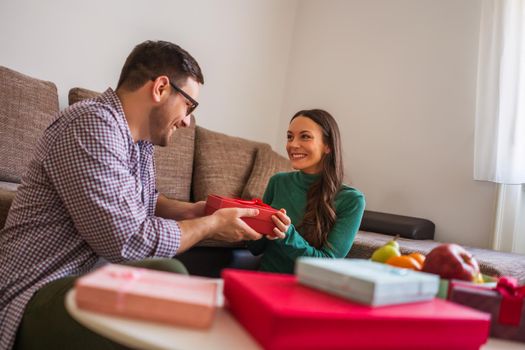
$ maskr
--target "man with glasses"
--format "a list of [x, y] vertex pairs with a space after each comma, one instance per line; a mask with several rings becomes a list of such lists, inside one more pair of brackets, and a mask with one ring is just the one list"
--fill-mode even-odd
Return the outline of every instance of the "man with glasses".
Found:
[[173, 43], [147, 41], [135, 47], [124, 64], [116, 90], [108, 89], [98, 98], [78, 103], [63, 111], [44, 133], [13, 203], [4, 229], [0, 233], [0, 348], [99, 349], [113, 348], [117, 345], [81, 326], [68, 315], [64, 307], [64, 295], [72, 287], [76, 277], [93, 269], [99, 258], [115, 263], [127, 263], [177, 272], [186, 272], [182, 264], [171, 258], [205, 238], [233, 241], [257, 239], [262, 237], [239, 218], [257, 215], [257, 210], [229, 208], [204, 217], [204, 202], [186, 203], [169, 199], [156, 192], [153, 165], [153, 145], [166, 146], [175, 129], [189, 126], [191, 114], [198, 105], [196, 100], [204, 77], [194, 57]]

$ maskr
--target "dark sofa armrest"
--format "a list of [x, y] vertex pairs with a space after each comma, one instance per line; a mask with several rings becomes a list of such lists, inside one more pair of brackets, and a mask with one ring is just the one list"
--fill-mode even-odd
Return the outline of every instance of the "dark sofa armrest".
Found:
[[386, 234], [394, 236], [398, 234], [404, 238], [420, 240], [430, 239], [431, 241], [434, 237], [435, 229], [435, 224], [430, 220], [414, 217], [377, 212], [365, 210], [361, 224], [360, 230], [364, 231], [380, 233]]

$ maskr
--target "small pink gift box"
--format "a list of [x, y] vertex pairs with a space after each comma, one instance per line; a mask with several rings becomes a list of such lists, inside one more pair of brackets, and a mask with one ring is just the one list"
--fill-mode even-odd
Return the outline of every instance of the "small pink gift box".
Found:
[[217, 283], [207, 278], [190, 276], [112, 264], [101, 268], [78, 279], [75, 285], [77, 306], [82, 309], [119, 316], [198, 328], [208, 328], [212, 324], [217, 304]]

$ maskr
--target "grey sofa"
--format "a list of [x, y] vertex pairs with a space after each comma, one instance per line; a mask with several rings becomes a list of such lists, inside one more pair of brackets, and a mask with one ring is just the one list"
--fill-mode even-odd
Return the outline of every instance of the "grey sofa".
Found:
[[[270, 176], [276, 172], [291, 170], [288, 160], [274, 152], [268, 144], [256, 142], [211, 131], [196, 125], [194, 118], [191, 127], [177, 131], [168, 147], [155, 149], [157, 184], [160, 191], [169, 197], [187, 201], [196, 201], [205, 199], [207, 195], [213, 193], [233, 197], [248, 198], [261, 197]], [[55, 83], [40, 80], [0, 66], [0, 228], [4, 226], [8, 211], [36, 143], [42, 132], [58, 113], [58, 97]], [[434, 241], [434, 223], [424, 219], [369, 211], [365, 211], [361, 227], [348, 257], [357, 258], [369, 258], [374, 250], [391, 239], [393, 235], [400, 234], [399, 242], [403, 253], [418, 252], [427, 253], [440, 242]], [[210, 276], [218, 276], [224, 267], [233, 267], [251, 269], [257, 268], [258, 258], [250, 255], [244, 247], [243, 242], [232, 244], [213, 241], [203, 241], [193, 248], [177, 257], [185, 263], [191, 273]], [[468, 248], [477, 258], [484, 273], [492, 275], [514, 275], [525, 284], [525, 256], [482, 249]], [[69, 92], [69, 104], [96, 96], [98, 92], [73, 87]]]

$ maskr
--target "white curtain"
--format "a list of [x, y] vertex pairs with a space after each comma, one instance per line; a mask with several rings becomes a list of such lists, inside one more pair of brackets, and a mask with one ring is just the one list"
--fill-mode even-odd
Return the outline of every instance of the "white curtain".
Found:
[[498, 183], [498, 196], [492, 245], [492, 249], [525, 254], [525, 40], [525, 0], [482, 0], [477, 82], [474, 169], [474, 179], [494, 182]]
[[489, 181], [505, 184], [525, 184], [525, 22], [525, 0], [483, 0], [482, 6], [478, 66], [475, 138], [474, 171], [474, 179]]

